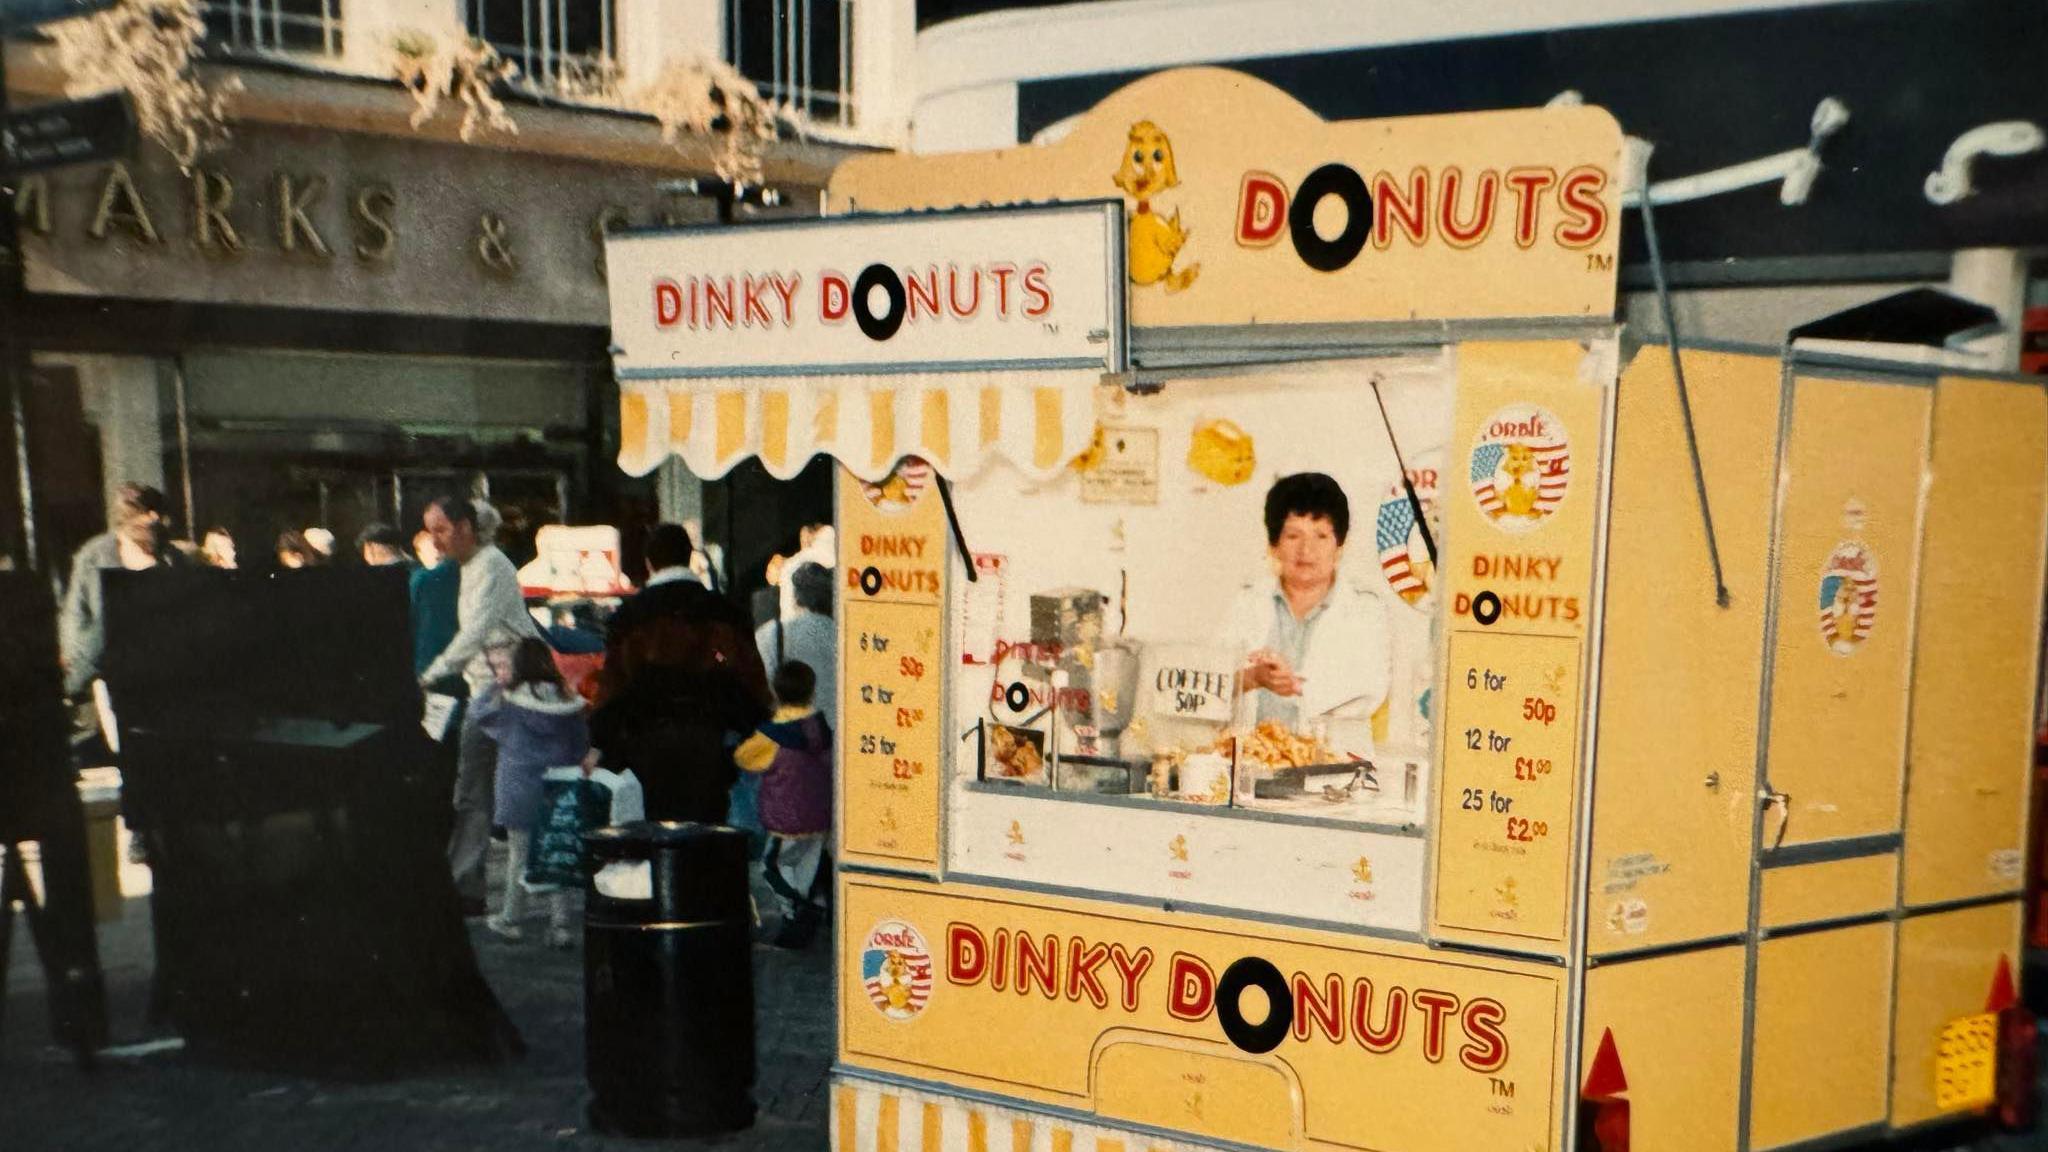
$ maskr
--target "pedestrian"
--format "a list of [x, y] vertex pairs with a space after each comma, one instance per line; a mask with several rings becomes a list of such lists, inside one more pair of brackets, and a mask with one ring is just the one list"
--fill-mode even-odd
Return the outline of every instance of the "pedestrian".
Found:
[[817, 564], [829, 573], [837, 565], [836, 531], [830, 523], [815, 523], [800, 529], [798, 551], [787, 559], [781, 569], [782, 580], [770, 582], [780, 584], [778, 612], [785, 621], [797, 612], [794, 587], [787, 576], [805, 564]]
[[[526, 610], [514, 566], [481, 532], [482, 526], [495, 520], [482, 505], [452, 495], [435, 498], [423, 513], [423, 526], [433, 535], [437, 549], [460, 569], [455, 635], [420, 675], [421, 687], [428, 690], [451, 676], [461, 675], [470, 700], [476, 700], [496, 679], [485, 651], [487, 640], [499, 635], [514, 641], [538, 636], [538, 628]], [[491, 833], [497, 747], [467, 709], [460, 728], [454, 795], [455, 823], [448, 850], [451, 869], [467, 915], [482, 915], [486, 905], [484, 864]]]
[[298, 569], [321, 566], [327, 563], [326, 555], [313, 546], [300, 530], [288, 529], [280, 533], [275, 546], [276, 559], [280, 567], [286, 569]]
[[[409, 594], [415, 675], [423, 678], [427, 669], [453, 639], [457, 631], [461, 570], [460, 565], [443, 557], [432, 545], [430, 536], [422, 531], [428, 542], [421, 566], [414, 569], [409, 577]], [[434, 690], [457, 696], [466, 695], [466, 687], [458, 672], [444, 678]]]
[[[590, 748], [583, 700], [565, 686], [547, 642], [533, 637], [490, 650], [494, 681], [471, 707], [478, 727], [497, 745], [493, 820], [507, 831], [508, 860], [503, 898], [498, 913], [485, 921], [487, 929], [506, 940], [522, 940], [527, 891], [524, 876], [542, 817], [543, 777], [547, 769], [580, 765]], [[549, 915], [549, 946], [565, 949], [573, 944], [568, 893], [554, 888], [539, 894]]]
[[646, 587], [622, 605], [611, 620], [597, 706], [590, 720], [595, 755], [587, 762], [632, 769], [643, 785], [648, 819], [724, 823], [729, 813], [729, 792], [737, 776], [730, 749], [770, 714], [767, 684], [744, 614], [703, 586], [689, 570], [693, 545], [681, 525], [663, 523], [650, 530], [645, 551], [650, 572]]
[[789, 616], [761, 624], [755, 632], [756, 646], [771, 684], [777, 669], [786, 660], [800, 661], [810, 666], [816, 676], [816, 705], [828, 723], [836, 723], [836, 656], [837, 632], [832, 616], [834, 593], [832, 574], [821, 565], [805, 562], [789, 572], [784, 581], [792, 592], [794, 609]]
[[818, 680], [810, 664], [790, 658], [781, 664], [772, 683], [780, 705], [771, 720], [758, 728], [735, 752], [735, 762], [747, 772], [759, 774], [759, 815], [770, 839], [764, 863], [766, 881], [783, 903], [783, 920], [772, 943], [778, 947], [802, 949], [811, 941], [824, 918], [822, 895], [829, 883], [828, 844], [832, 806], [832, 729], [814, 704]]
[[682, 526], [695, 547], [690, 565], [692, 571], [706, 587], [721, 594], [726, 593], [724, 555], [721, 545], [706, 539], [699, 519], [685, 519]]
[[357, 552], [365, 565], [373, 567], [402, 566], [409, 570], [417, 568], [418, 564], [407, 550], [404, 538], [396, 527], [382, 523], [373, 523], [364, 528], [356, 538]]
[[216, 525], [207, 530], [202, 539], [202, 550], [207, 564], [217, 568], [231, 570], [237, 568], [237, 558], [235, 541], [226, 527]]
[[136, 571], [183, 566], [185, 558], [170, 545], [166, 514], [169, 504], [160, 489], [126, 482], [117, 488], [108, 531], [89, 539], [75, 554], [59, 620], [60, 644], [66, 695], [75, 698], [86, 693], [99, 676], [105, 643], [104, 606], [102, 572], [109, 569]]
[[[100, 676], [106, 641], [103, 572], [112, 569], [139, 571], [185, 566], [185, 557], [169, 545], [166, 496], [157, 488], [130, 482], [117, 487], [108, 531], [90, 539], [76, 552], [59, 617], [60, 657], [66, 698], [73, 702], [71, 741], [80, 759], [98, 760], [108, 749], [101, 740], [109, 737], [91, 696], [93, 686]], [[127, 853], [130, 864], [147, 863], [142, 829], [134, 811], [124, 803], [124, 815], [133, 834]]]

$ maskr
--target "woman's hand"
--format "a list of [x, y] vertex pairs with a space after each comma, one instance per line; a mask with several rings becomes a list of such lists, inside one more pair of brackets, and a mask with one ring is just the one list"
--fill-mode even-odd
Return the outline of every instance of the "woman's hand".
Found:
[[592, 748], [586, 754], [581, 765], [582, 776], [589, 778], [598, 767], [601, 759], [601, 753], [597, 748]]
[[1241, 679], [1245, 688], [1261, 688], [1283, 697], [1300, 696], [1305, 686], [1305, 678], [1298, 675], [1284, 658], [1268, 649], [1262, 649], [1249, 654]]

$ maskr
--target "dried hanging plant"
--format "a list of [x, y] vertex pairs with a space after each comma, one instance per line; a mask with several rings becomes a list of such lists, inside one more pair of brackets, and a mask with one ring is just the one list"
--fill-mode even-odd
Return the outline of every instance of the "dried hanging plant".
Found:
[[562, 58], [558, 66], [553, 85], [556, 95], [572, 101], [615, 107], [622, 103], [623, 71], [616, 60], [598, 56]]
[[130, 96], [140, 133], [169, 151], [182, 170], [189, 171], [202, 153], [228, 140], [226, 97], [243, 89], [239, 79], [230, 77], [210, 87], [200, 81], [192, 64], [201, 56], [206, 31], [197, 0], [121, 0], [109, 9], [44, 26], [55, 45], [45, 51], [66, 78], [66, 95], [77, 97], [118, 89]]
[[394, 37], [390, 48], [392, 74], [411, 94], [417, 106], [409, 121], [415, 130], [433, 116], [444, 98], [459, 100], [464, 107], [458, 136], [467, 143], [481, 124], [490, 130], [514, 134], [519, 130], [494, 92], [495, 85], [511, 80], [518, 72], [517, 65], [503, 59], [494, 47], [460, 29], [450, 28], [437, 33], [407, 29]]
[[722, 60], [696, 57], [668, 65], [654, 81], [630, 94], [629, 107], [652, 116], [660, 123], [663, 141], [681, 150], [679, 135], [683, 132], [717, 139], [718, 145], [713, 167], [720, 177], [739, 185], [759, 183], [762, 173], [762, 154], [765, 144], [777, 138], [778, 110], [761, 96], [758, 87]]

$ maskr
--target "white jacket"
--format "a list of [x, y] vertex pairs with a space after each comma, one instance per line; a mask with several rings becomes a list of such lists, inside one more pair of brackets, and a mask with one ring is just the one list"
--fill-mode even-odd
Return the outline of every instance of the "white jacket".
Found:
[[[1388, 696], [1390, 677], [1391, 647], [1384, 609], [1378, 600], [1347, 583], [1341, 570], [1324, 608], [1313, 627], [1302, 664], [1293, 671], [1305, 679], [1302, 695], [1296, 701], [1302, 723], [1321, 717], [1349, 721], [1368, 720]], [[1268, 579], [1246, 588], [1233, 605], [1224, 635], [1243, 655], [1268, 646], [1275, 618], [1275, 597], [1279, 592], [1278, 580]], [[1258, 690], [1244, 693], [1238, 709], [1241, 723], [1256, 719]]]
[[468, 684], [474, 699], [495, 680], [484, 650], [494, 643], [540, 636], [538, 627], [526, 609], [516, 569], [497, 547], [485, 544], [461, 567], [458, 603], [458, 631], [445, 650], [431, 664], [421, 678], [429, 682], [460, 672]]

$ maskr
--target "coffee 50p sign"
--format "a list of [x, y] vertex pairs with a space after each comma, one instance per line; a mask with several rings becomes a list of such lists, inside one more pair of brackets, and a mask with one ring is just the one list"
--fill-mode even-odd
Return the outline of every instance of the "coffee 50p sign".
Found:
[[608, 238], [607, 253], [615, 359], [622, 379], [850, 374], [944, 368], [989, 370], [1122, 368], [1123, 238], [1120, 205], [1100, 204], [779, 222], [634, 233]]

